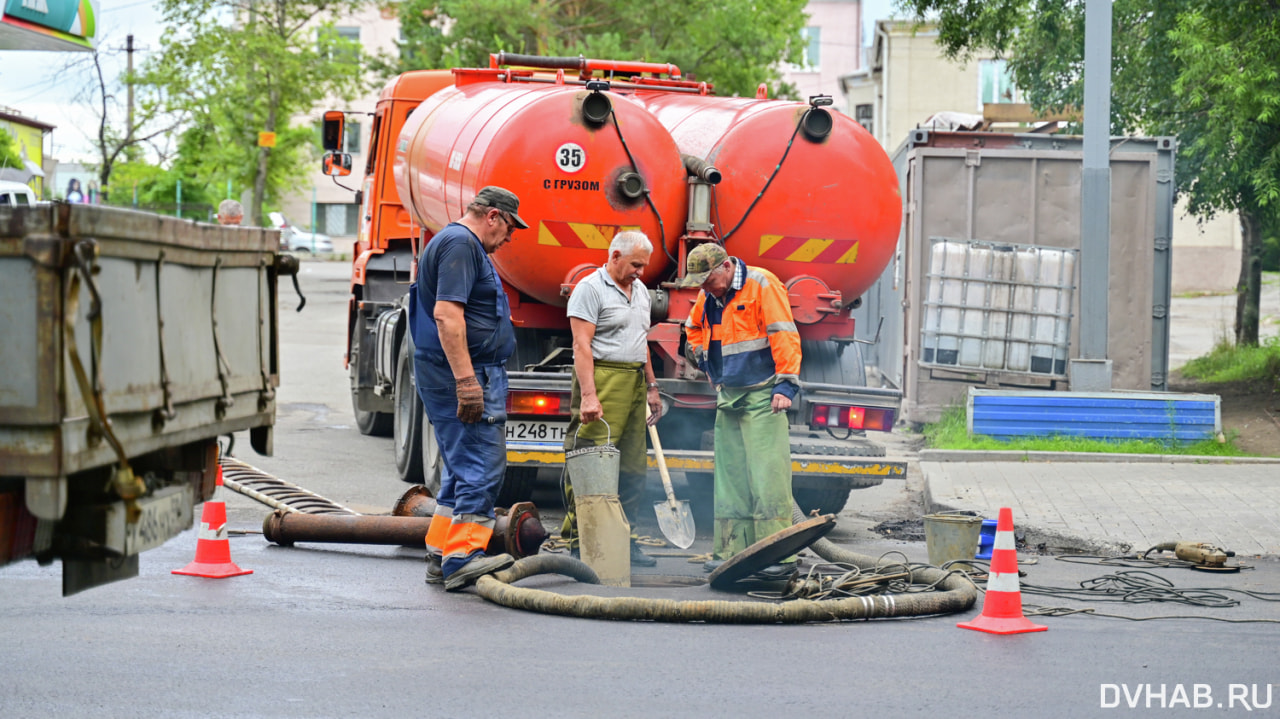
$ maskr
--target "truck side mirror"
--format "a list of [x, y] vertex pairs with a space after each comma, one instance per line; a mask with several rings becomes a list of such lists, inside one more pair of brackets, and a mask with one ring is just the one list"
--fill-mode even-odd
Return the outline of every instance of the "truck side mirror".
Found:
[[340, 111], [326, 111], [323, 116], [322, 133], [322, 146], [325, 151], [336, 152], [343, 150], [344, 124], [344, 113]]
[[326, 175], [337, 177], [344, 177], [350, 175], [352, 166], [352, 157], [349, 153], [329, 152], [323, 156], [323, 170]]

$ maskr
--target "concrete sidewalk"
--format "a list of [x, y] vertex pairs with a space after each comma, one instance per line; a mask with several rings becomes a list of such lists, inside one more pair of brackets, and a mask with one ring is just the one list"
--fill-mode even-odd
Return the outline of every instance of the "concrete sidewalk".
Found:
[[1280, 556], [1280, 459], [1233, 459], [1129, 455], [1052, 455], [1018, 452], [966, 452], [927, 450], [919, 452], [919, 466], [923, 477], [925, 510], [929, 513], [967, 508], [994, 519], [1000, 507], [1012, 507], [1015, 526], [1029, 546], [1052, 552], [1064, 550], [1097, 553], [1141, 552], [1157, 544], [1172, 541], [1207, 541], [1243, 556]]

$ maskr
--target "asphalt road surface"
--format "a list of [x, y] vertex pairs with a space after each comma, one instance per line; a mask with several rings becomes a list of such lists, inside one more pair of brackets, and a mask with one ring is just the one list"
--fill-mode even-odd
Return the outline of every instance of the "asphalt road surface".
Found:
[[[1213, 609], [1162, 602], [1072, 600], [1032, 595], [1031, 586], [1078, 587], [1080, 582], [1130, 569], [1023, 556], [1024, 604], [1084, 608], [1133, 618], [1176, 615], [1188, 617], [1137, 622], [1082, 614], [1036, 618], [1048, 632], [1002, 637], [958, 629], [978, 608], [953, 616], [787, 626], [679, 624], [573, 619], [507, 609], [469, 592], [449, 594], [423, 583], [422, 549], [304, 544], [289, 549], [270, 545], [257, 533], [267, 508], [223, 488], [218, 497], [228, 503], [232, 560], [254, 574], [217, 581], [170, 574], [191, 561], [197, 537], [191, 530], [141, 557], [141, 577], [60, 598], [60, 567], [24, 562], [0, 570], [0, 717], [137, 716], [190, 717], [364, 717], [512, 715], [534, 717], [713, 717], [983, 715], [1010, 717], [1090, 717], [1145, 712], [1163, 715], [1280, 715], [1280, 677], [1275, 648], [1280, 638], [1280, 605], [1234, 591], [1221, 593], [1240, 605]], [[345, 264], [306, 262], [301, 280], [308, 307], [295, 315], [296, 297], [282, 297], [282, 379], [274, 457], [257, 457], [242, 437], [235, 454], [248, 463], [365, 513], [386, 512], [406, 487], [395, 478], [390, 440], [359, 436], [352, 420], [342, 357], [347, 286]], [[830, 539], [866, 556], [898, 551], [914, 562], [926, 560], [924, 543], [888, 541], [865, 528], [910, 498], [910, 481], [857, 492]], [[1216, 587], [1280, 594], [1280, 564], [1268, 561], [1235, 575], [1209, 575], [1176, 568], [1150, 571], [1179, 588]], [[699, 586], [594, 588], [557, 577], [536, 577], [521, 584], [555, 591], [680, 599], [749, 599]], [[661, 548], [656, 577], [700, 577], [697, 565]], [[553, 486], [546, 484], [536, 497], [550, 528], [558, 514]], [[706, 522], [693, 551], [706, 551]], [[1207, 617], [1270, 623], [1211, 622]]]

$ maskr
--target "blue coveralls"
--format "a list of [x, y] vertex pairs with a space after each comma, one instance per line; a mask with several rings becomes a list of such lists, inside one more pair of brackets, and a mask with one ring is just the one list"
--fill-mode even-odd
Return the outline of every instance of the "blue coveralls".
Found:
[[[505, 363], [516, 347], [509, 305], [501, 282], [479, 239], [464, 226], [453, 222], [430, 239], [420, 261], [417, 279], [410, 291], [409, 321], [415, 348], [415, 380], [428, 418], [435, 430], [443, 464], [437, 511], [427, 537], [428, 550], [443, 554], [442, 571], [446, 578], [476, 557], [482, 556], [494, 530], [494, 502], [506, 470], [506, 405], [508, 385]], [[436, 300], [463, 302], [468, 346], [476, 377], [484, 390], [484, 412], [480, 423], [462, 423], [457, 416], [456, 382], [441, 345], [433, 313]]]

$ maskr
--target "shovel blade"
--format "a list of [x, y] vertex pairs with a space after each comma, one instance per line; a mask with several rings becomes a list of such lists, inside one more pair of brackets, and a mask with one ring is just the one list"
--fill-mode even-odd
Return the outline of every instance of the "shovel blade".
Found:
[[682, 500], [673, 502], [668, 501], [656, 502], [654, 506], [659, 528], [668, 541], [680, 549], [687, 549], [692, 545], [695, 539], [695, 525], [688, 501]]

